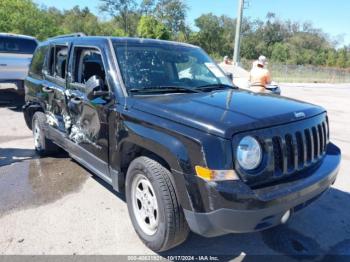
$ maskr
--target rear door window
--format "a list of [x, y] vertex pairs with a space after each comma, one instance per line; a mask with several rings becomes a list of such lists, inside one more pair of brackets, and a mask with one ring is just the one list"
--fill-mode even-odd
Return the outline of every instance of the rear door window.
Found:
[[22, 38], [14, 37], [0, 36], [0, 53], [4, 53], [25, 54], [33, 54], [37, 46], [37, 42], [35, 40]]
[[42, 73], [45, 60], [49, 47], [47, 46], [42, 46], [38, 48], [33, 57], [30, 68], [29, 73], [31, 76], [34, 75], [41, 77], [42, 77]]
[[66, 77], [66, 72], [68, 53], [68, 47], [66, 46], [55, 46], [51, 48], [50, 53], [49, 60], [48, 64], [49, 74], [50, 75], [56, 78], [65, 79]]
[[68, 54], [68, 47], [62, 47], [57, 46], [55, 50], [55, 59], [54, 76], [57, 77], [64, 79], [66, 78], [66, 69]]

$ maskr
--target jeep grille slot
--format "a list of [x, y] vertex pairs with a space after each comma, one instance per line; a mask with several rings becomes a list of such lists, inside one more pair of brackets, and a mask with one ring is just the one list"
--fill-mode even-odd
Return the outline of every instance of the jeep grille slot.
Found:
[[293, 144], [292, 137], [290, 134], [287, 134], [285, 137], [286, 144], [287, 162], [287, 172], [289, 172], [293, 170], [294, 168], [294, 151], [293, 149], [295, 145]]
[[306, 148], [303, 137], [301, 133], [302, 132], [297, 132], [296, 135], [297, 148], [298, 156], [298, 168], [301, 169], [306, 161]]
[[298, 131], [294, 133], [289, 133], [279, 136], [275, 136], [272, 138], [273, 154], [275, 176], [286, 175], [294, 173], [303, 169], [319, 161], [324, 156], [329, 139], [328, 138], [329, 131], [328, 130], [328, 120], [326, 119], [325, 121], [309, 128], [307, 128], [302, 131]]
[[276, 175], [281, 175], [283, 172], [283, 158], [281, 142], [279, 137], [273, 137], [272, 142], [273, 140], [273, 149], [274, 155], [275, 171]]

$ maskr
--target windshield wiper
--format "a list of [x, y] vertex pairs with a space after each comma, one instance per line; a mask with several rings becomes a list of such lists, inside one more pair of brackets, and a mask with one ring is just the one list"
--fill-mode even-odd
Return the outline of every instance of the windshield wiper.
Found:
[[215, 90], [224, 88], [237, 89], [238, 89], [238, 87], [225, 84], [207, 84], [209, 85], [205, 85], [197, 87], [194, 89], [199, 90], [206, 91], [211, 90]]
[[193, 88], [180, 86], [182, 87], [176, 86], [158, 86], [154, 87], [140, 88], [135, 88], [129, 89], [129, 92], [134, 93], [164, 93], [179, 92], [177, 91], [184, 92], [198, 93], [202, 91], [200, 91]]

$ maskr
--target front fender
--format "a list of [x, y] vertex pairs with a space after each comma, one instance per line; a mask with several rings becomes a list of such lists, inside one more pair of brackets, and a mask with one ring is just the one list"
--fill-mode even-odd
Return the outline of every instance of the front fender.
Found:
[[128, 136], [124, 138], [120, 141], [119, 148], [121, 151], [125, 142], [132, 143], [145, 149], [157, 155], [162, 158], [167, 162], [171, 169], [186, 173], [190, 173], [192, 170], [189, 154], [187, 150], [182, 141], [170, 135], [155, 129], [136, 123], [128, 122], [124, 123], [128, 131]]
[[[207, 196], [202, 195], [200, 187], [198, 183], [198, 178], [195, 174], [195, 166], [198, 165], [215, 169], [223, 169], [228, 170], [233, 168], [231, 142], [227, 140], [213, 136], [200, 130], [183, 125], [145, 112], [133, 110], [125, 110], [118, 108], [116, 115], [111, 115], [111, 120], [115, 121], [115, 125], [112, 125], [110, 131], [114, 141], [110, 144], [110, 162], [111, 168], [117, 171], [120, 180], [117, 184], [122, 186], [125, 170], [126, 166], [125, 163], [129, 163], [136, 157], [142, 154], [134, 153], [141, 148], [156, 155], [166, 162], [172, 174], [171, 178], [176, 188], [176, 192], [182, 207], [188, 210], [193, 210], [199, 212], [203, 212]], [[136, 146], [134, 149], [132, 145]]]
[[[122, 171], [120, 168], [123, 164], [123, 158], [127, 157], [127, 153], [132, 155], [133, 151], [129, 149], [131, 144], [148, 151], [164, 160], [171, 170], [172, 175], [171, 179], [175, 187], [176, 193], [183, 208], [193, 211], [193, 200], [189, 193], [194, 190], [188, 180], [192, 180], [194, 176], [194, 163], [205, 165], [205, 159], [200, 144], [181, 133], [176, 127], [169, 129], [165, 129], [160, 127], [158, 118], [158, 124], [148, 122], [148, 123], [138, 121], [134, 118], [128, 118], [121, 121], [116, 133], [117, 139], [114, 152], [112, 152], [111, 164], [113, 169], [117, 170], [120, 175]], [[176, 130], [179, 132], [170, 131], [168, 130]], [[162, 124], [166, 124], [164, 121]]]

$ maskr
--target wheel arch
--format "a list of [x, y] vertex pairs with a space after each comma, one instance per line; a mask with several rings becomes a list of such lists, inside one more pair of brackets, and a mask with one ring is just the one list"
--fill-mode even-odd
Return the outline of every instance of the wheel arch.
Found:
[[176, 193], [179, 198], [181, 205], [188, 207], [191, 206], [189, 197], [187, 193], [185, 180], [182, 174], [192, 172], [192, 165], [187, 148], [183, 142], [175, 137], [161, 131], [149, 128], [149, 127], [138, 125], [137, 129], [135, 129], [135, 125], [133, 129], [128, 128], [128, 135], [119, 142], [116, 150], [112, 153], [111, 164], [111, 168], [118, 171], [118, 186], [117, 191], [123, 191], [125, 184], [125, 177], [130, 163], [136, 158], [142, 156], [146, 156], [158, 162], [170, 171], [171, 176], [170, 178], [175, 188]]
[[32, 129], [32, 119], [35, 113], [38, 112], [43, 112], [44, 114], [44, 110], [42, 106], [38, 103], [27, 103], [23, 108], [23, 112], [25, 121], [27, 126], [31, 131]]

